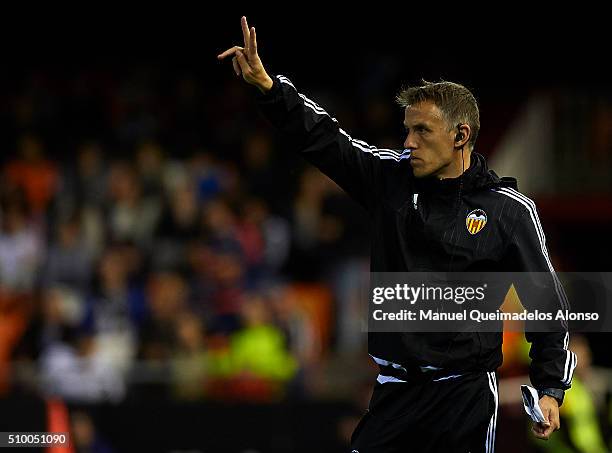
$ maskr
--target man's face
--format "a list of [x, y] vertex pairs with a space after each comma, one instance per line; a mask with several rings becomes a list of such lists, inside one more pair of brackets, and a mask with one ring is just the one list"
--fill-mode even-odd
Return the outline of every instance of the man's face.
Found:
[[456, 130], [450, 129], [439, 108], [432, 101], [426, 101], [406, 107], [404, 124], [407, 135], [403, 147], [412, 149], [410, 161], [415, 177], [420, 178], [432, 175], [439, 175], [444, 173], [453, 160], [454, 156], [454, 141]]

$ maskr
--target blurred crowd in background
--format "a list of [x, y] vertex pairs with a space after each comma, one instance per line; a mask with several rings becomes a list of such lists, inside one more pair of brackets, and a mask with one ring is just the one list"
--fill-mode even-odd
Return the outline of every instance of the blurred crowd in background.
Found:
[[[157, 72], [149, 67], [134, 67], [129, 71], [82, 70], [68, 77], [53, 71], [33, 71], [5, 82], [0, 113], [2, 160], [0, 184], [0, 396], [18, 391], [58, 397], [69, 403], [116, 403], [158, 400], [279, 402], [289, 399], [346, 399], [363, 409], [376, 372], [367, 359], [365, 334], [360, 317], [362, 290], [367, 283], [369, 255], [367, 217], [338, 187], [279, 143], [273, 131], [258, 115], [249, 89], [230, 77], [210, 90], [195, 73], [177, 71]], [[308, 94], [336, 113], [346, 130], [379, 146], [399, 148], [403, 140], [400, 110], [388, 99], [370, 95], [356, 105], [338, 102], [331, 90]], [[589, 417], [591, 425], [568, 435], [590, 448], [570, 451], [602, 452], [612, 414], [606, 398], [610, 389], [600, 381], [596, 400], [589, 392], [589, 341], [578, 336], [579, 366], [576, 376], [581, 398], [564, 406], [581, 412], [577, 424]], [[506, 336], [503, 377], [525, 376], [528, 362], [523, 339]], [[504, 131], [492, 127], [483, 136], [484, 155]], [[560, 239], [551, 249], [557, 262], [565, 261]], [[339, 424], [340, 431], [350, 432], [353, 425], [350, 419]], [[586, 429], [590, 439], [578, 439]]]
[[[6, 327], [2, 329], [3, 391], [8, 391], [15, 376], [19, 385], [31, 384], [46, 393], [77, 401], [121, 401], [127, 398], [215, 398], [274, 401], [289, 395], [297, 398], [310, 395], [312, 378], [304, 379], [332, 349], [355, 355], [364, 351], [357, 302], [359, 283], [367, 273], [367, 225], [359, 211], [332, 182], [286, 150], [276, 149], [273, 132], [246, 107], [250, 93], [231, 84], [215, 97], [225, 100], [242, 93], [233, 109], [220, 103], [213, 104], [227, 112], [206, 121], [209, 97], [191, 76], [172, 81], [152, 80], [148, 72], [123, 78], [105, 78], [97, 74], [83, 73], [61, 88], [47, 74], [34, 74], [11, 96], [3, 117], [3, 127], [14, 140], [4, 162], [0, 184], [0, 288]], [[155, 84], [163, 83], [172, 102], [166, 105]]]

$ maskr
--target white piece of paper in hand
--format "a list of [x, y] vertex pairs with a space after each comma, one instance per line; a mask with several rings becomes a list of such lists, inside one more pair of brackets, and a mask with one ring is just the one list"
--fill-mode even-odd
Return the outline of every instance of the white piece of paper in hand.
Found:
[[524, 407], [526, 412], [531, 418], [535, 422], [541, 423], [546, 421], [544, 416], [539, 405], [539, 399], [538, 394], [536, 389], [530, 386], [526, 385], [521, 385], [521, 390], [523, 402]]

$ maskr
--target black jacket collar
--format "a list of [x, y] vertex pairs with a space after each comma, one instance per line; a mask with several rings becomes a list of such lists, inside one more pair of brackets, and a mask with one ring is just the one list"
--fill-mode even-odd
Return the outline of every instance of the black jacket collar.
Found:
[[437, 179], [436, 177], [415, 178], [415, 185], [416, 191], [421, 192], [455, 193], [461, 187], [462, 192], [465, 193], [499, 187], [508, 187], [517, 188], [517, 182], [515, 178], [504, 177], [500, 178], [496, 173], [488, 168], [485, 158], [480, 153], [472, 152], [470, 166], [461, 176], [454, 178]]

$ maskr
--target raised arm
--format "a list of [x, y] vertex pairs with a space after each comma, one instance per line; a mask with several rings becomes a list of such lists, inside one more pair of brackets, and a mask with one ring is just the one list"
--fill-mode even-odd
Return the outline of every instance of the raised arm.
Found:
[[[233, 63], [236, 74], [241, 75], [246, 82], [257, 87], [261, 93], [256, 97], [260, 108], [270, 122], [280, 131], [288, 146], [300, 152], [303, 157], [318, 168], [341, 187], [354, 199], [368, 210], [379, 200], [384, 191], [383, 184], [392, 185], [392, 174], [398, 170], [399, 164], [404, 160], [407, 165], [409, 152], [378, 148], [353, 138], [339, 126], [338, 121], [322, 107], [304, 94], [299, 92], [289, 79], [280, 75], [270, 77], [264, 67], [258, 54], [255, 28], [249, 29], [245, 17], [241, 21], [244, 42], [244, 46], [235, 46], [218, 55], [221, 60], [233, 54]], [[404, 182], [409, 178], [407, 170], [400, 179]], [[393, 188], [396, 192], [399, 188], [396, 184]]]

